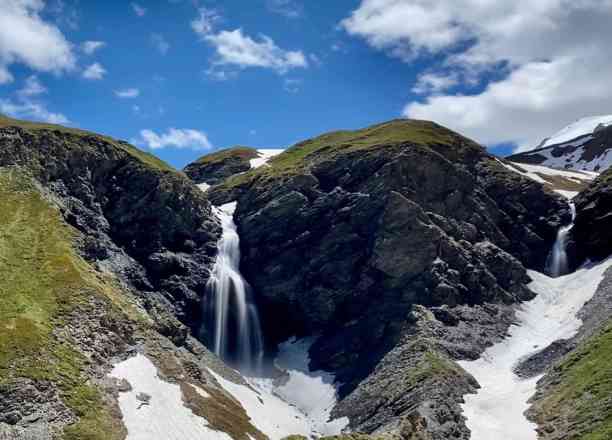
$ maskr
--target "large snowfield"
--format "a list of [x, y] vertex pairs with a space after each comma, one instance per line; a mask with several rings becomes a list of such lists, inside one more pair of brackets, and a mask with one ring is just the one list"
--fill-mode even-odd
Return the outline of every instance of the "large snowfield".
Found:
[[537, 440], [536, 425], [528, 421], [524, 413], [528, 408], [528, 400], [535, 394], [537, 382], [541, 376], [525, 380], [519, 378], [512, 369], [523, 359], [543, 349], [556, 340], [570, 338], [576, 334], [583, 322], [575, 315], [594, 294], [603, 277], [605, 270], [612, 265], [612, 257], [600, 263], [587, 265], [573, 273], [553, 279], [539, 272], [529, 271], [529, 276], [533, 279], [529, 286], [537, 295], [535, 299], [522, 305], [517, 314], [517, 323], [509, 329], [509, 336], [501, 342], [491, 347], [477, 361], [464, 361], [459, 364], [476, 379], [481, 387], [476, 394], [466, 395], [463, 410], [467, 419], [466, 423], [472, 434], [471, 440], [490, 440], [494, 439], [515, 440]]

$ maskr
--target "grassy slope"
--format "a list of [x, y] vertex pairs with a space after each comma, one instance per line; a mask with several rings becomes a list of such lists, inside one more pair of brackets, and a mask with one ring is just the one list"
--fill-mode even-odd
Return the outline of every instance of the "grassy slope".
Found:
[[243, 146], [237, 146], [217, 151], [206, 155], [205, 155], [196, 160], [195, 163], [203, 165], [216, 162], [222, 161], [227, 158], [234, 156], [246, 159], [247, 160], [258, 157], [257, 149]]
[[612, 438], [612, 322], [600, 332], [593, 337], [583, 346], [561, 363], [558, 368], [560, 381], [554, 384], [542, 401], [538, 402], [535, 408], [538, 418], [567, 418], [569, 422], [568, 426], [574, 427], [578, 426], [582, 435], [575, 435], [569, 438], [579, 440], [608, 440]]
[[65, 127], [58, 125], [40, 123], [13, 119], [0, 114], [0, 128], [13, 127], [17, 127], [26, 130], [36, 132], [45, 130], [54, 131], [59, 131], [63, 133], [85, 137], [94, 137], [111, 144], [117, 148], [126, 152], [145, 164], [159, 170], [166, 171], [175, 171], [172, 167], [154, 155], [140, 150], [124, 142], [120, 142], [110, 137], [101, 135], [78, 129]]
[[458, 136], [453, 132], [432, 122], [426, 121], [399, 119], [379, 124], [359, 130], [351, 131], [337, 131], [329, 133], [298, 143], [272, 159], [264, 167], [260, 167], [249, 172], [231, 177], [222, 186], [229, 188], [246, 183], [255, 178], [277, 177], [284, 175], [291, 175], [303, 171], [314, 163], [321, 160], [332, 159], [342, 154], [360, 151], [372, 151], [392, 145], [405, 144], [412, 144], [424, 146], [450, 146], [456, 144]]
[[[59, 340], [52, 334], [53, 328], [61, 328], [67, 315], [78, 307], [86, 307], [87, 299], [94, 295], [108, 298], [110, 287], [101, 284], [84, 261], [78, 257], [72, 246], [73, 232], [63, 221], [59, 213], [41, 195], [31, 180], [16, 170], [0, 169], [0, 384], [6, 384], [19, 377], [53, 381], [61, 391], [62, 399], [81, 420], [64, 431], [64, 439], [119, 440], [122, 427], [112, 419], [96, 388], [87, 384], [84, 374], [87, 360], [68, 342]], [[108, 300], [110, 310], [114, 309]]]

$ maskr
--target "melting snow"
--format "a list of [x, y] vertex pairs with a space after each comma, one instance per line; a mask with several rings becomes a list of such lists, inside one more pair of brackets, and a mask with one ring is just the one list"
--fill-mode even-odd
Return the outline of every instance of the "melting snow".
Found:
[[587, 117], [580, 119], [564, 128], [549, 138], [545, 140], [539, 148], [570, 142], [582, 136], [592, 134], [593, 132], [600, 124], [605, 125], [612, 125], [612, 115], [603, 115], [599, 116]]
[[329, 420], [331, 411], [336, 402], [336, 389], [333, 383], [333, 375], [323, 372], [309, 372], [308, 367], [309, 360], [308, 351], [312, 341], [308, 339], [298, 340], [293, 339], [279, 346], [279, 354], [275, 362], [276, 367], [286, 371], [289, 377], [286, 383], [278, 386], [272, 378], [251, 377], [246, 379], [249, 386], [241, 385], [228, 381], [212, 372], [222, 387], [240, 401], [255, 426], [273, 440], [279, 440], [291, 434], [315, 438], [324, 435], [337, 435], [348, 425], [348, 418]]
[[[131, 391], [119, 394], [118, 401], [123, 417], [123, 421], [128, 431], [127, 440], [232, 440], [227, 434], [210, 429], [206, 420], [196, 415], [189, 409], [184, 406], [182, 395], [179, 385], [166, 382], [159, 378], [155, 365], [145, 356], [140, 354], [128, 359], [115, 365], [109, 376], [128, 381], [132, 387]], [[136, 397], [143, 392], [151, 397], [147, 405]], [[207, 395], [204, 391], [196, 387], [197, 391], [203, 395]]]
[[251, 160], [250, 161], [251, 168], [257, 168], [262, 166], [266, 164], [270, 159], [279, 154], [285, 150], [279, 149], [258, 149], [259, 157]]
[[206, 183], [201, 183], [196, 185], [201, 191], [205, 192], [209, 189], [211, 185], [210, 185]]
[[517, 324], [512, 326], [506, 339], [486, 350], [479, 360], [458, 362], [464, 369], [474, 376], [481, 386], [477, 394], [466, 395], [463, 410], [467, 419], [466, 423], [472, 434], [471, 440], [489, 440], [494, 439], [515, 440], [537, 440], [536, 425], [527, 420], [524, 413], [529, 407], [527, 401], [536, 392], [536, 384], [541, 376], [523, 380], [514, 374], [513, 369], [522, 359], [543, 349], [556, 340], [570, 338], [576, 334], [582, 323], [575, 315], [593, 295], [602, 279], [606, 269], [612, 265], [612, 257], [600, 263], [588, 265], [571, 274], [556, 278], [551, 278], [538, 272], [528, 271], [533, 282], [528, 286], [538, 294], [536, 298], [522, 305], [517, 312]]

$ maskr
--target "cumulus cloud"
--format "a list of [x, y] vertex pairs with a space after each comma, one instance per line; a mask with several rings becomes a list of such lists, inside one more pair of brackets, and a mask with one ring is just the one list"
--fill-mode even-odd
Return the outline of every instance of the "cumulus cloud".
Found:
[[294, 0], [267, 0], [266, 5], [269, 11], [282, 15], [288, 18], [300, 18], [303, 14], [303, 8], [302, 4]]
[[139, 17], [141, 17], [145, 15], [147, 11], [148, 10], [139, 4], [134, 2], [133, 2], [130, 4], [134, 13]]
[[[363, 0], [360, 6], [340, 24], [349, 34], [363, 38], [371, 46], [406, 61], [425, 55], [443, 59], [438, 72], [420, 78], [416, 85], [416, 91], [430, 94], [424, 101], [408, 104], [404, 112], [407, 117], [433, 119], [486, 143], [515, 142], [523, 149], [537, 145], [541, 139], [579, 117], [591, 114], [610, 113], [612, 109], [612, 89], [608, 86], [612, 71], [612, 58], [607, 56], [612, 35], [612, 0], [561, 0], [498, 2], [485, 2], [478, 0], [442, 0], [435, 2], [420, 0]], [[481, 92], [474, 94], [439, 94], [447, 85], [435, 82], [450, 70], [464, 81], [487, 80], [489, 72], [495, 72], [496, 79], [488, 83]]]
[[106, 46], [106, 43], [103, 41], [86, 41], [81, 44], [81, 49], [85, 54], [90, 55], [94, 54], [96, 51]]
[[213, 147], [205, 132], [193, 129], [181, 129], [171, 128], [164, 133], [158, 134], [152, 130], [146, 129], [140, 131], [141, 139], [136, 142], [137, 143], [146, 145], [149, 149], [177, 148], [178, 149], [209, 150]]
[[35, 70], [58, 73], [73, 69], [75, 65], [75, 57], [72, 50], [72, 46], [57, 27], [43, 20], [40, 15], [45, 5], [41, 0], [2, 0], [0, 4], [0, 83], [10, 82], [13, 78], [8, 69], [11, 64], [22, 63]]
[[82, 76], [86, 79], [93, 80], [101, 80], [107, 72], [105, 68], [99, 63], [95, 62], [87, 67], [83, 72]]
[[222, 31], [216, 34], [208, 35], [205, 39], [216, 49], [216, 57], [212, 63], [218, 65], [229, 65], [238, 67], [242, 69], [252, 67], [268, 68], [283, 74], [291, 69], [308, 67], [308, 62], [302, 51], [286, 51], [277, 46], [271, 38], [262, 35], [258, 41], [244, 34], [241, 28], [233, 31]]
[[155, 33], [151, 35], [151, 42], [156, 49], [163, 55], [166, 55], [169, 50], [171, 46], [170, 45], [163, 35]]
[[231, 31], [223, 30], [216, 33], [215, 24], [221, 19], [216, 12], [205, 8], [200, 8], [198, 17], [191, 22], [192, 30], [204, 41], [211, 45], [215, 50], [215, 56], [212, 62], [212, 67], [206, 72], [210, 77], [220, 80], [225, 80], [232, 76], [231, 71], [220, 67], [223, 66], [232, 68], [243, 69], [255, 67], [272, 69], [281, 74], [286, 74], [290, 69], [308, 67], [308, 60], [302, 51], [291, 51], [280, 48], [270, 37], [263, 35], [256, 39], [244, 34], [241, 28]]
[[114, 92], [117, 97], [125, 99], [129, 99], [138, 97], [140, 94], [140, 90], [137, 88], [129, 88], [125, 89], [117, 90]]

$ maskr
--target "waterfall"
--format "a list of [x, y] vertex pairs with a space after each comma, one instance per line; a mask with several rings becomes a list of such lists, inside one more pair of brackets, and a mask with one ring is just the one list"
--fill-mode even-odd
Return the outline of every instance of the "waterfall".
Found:
[[263, 339], [256, 305], [253, 301], [251, 288], [240, 273], [240, 242], [233, 216], [236, 206], [236, 201], [219, 207], [213, 207], [214, 212], [221, 221], [222, 235], [218, 243], [218, 253], [212, 274], [207, 284], [204, 305], [205, 319], [200, 333], [219, 357], [244, 371], [257, 371], [260, 367], [263, 356]]
[[576, 209], [574, 204], [570, 202], [570, 208], [572, 216], [572, 221], [570, 224], [560, 228], [557, 234], [556, 240], [547, 261], [547, 272], [553, 277], [558, 277], [568, 273], [567, 242], [569, 235], [569, 233], [573, 226], [576, 214]]

